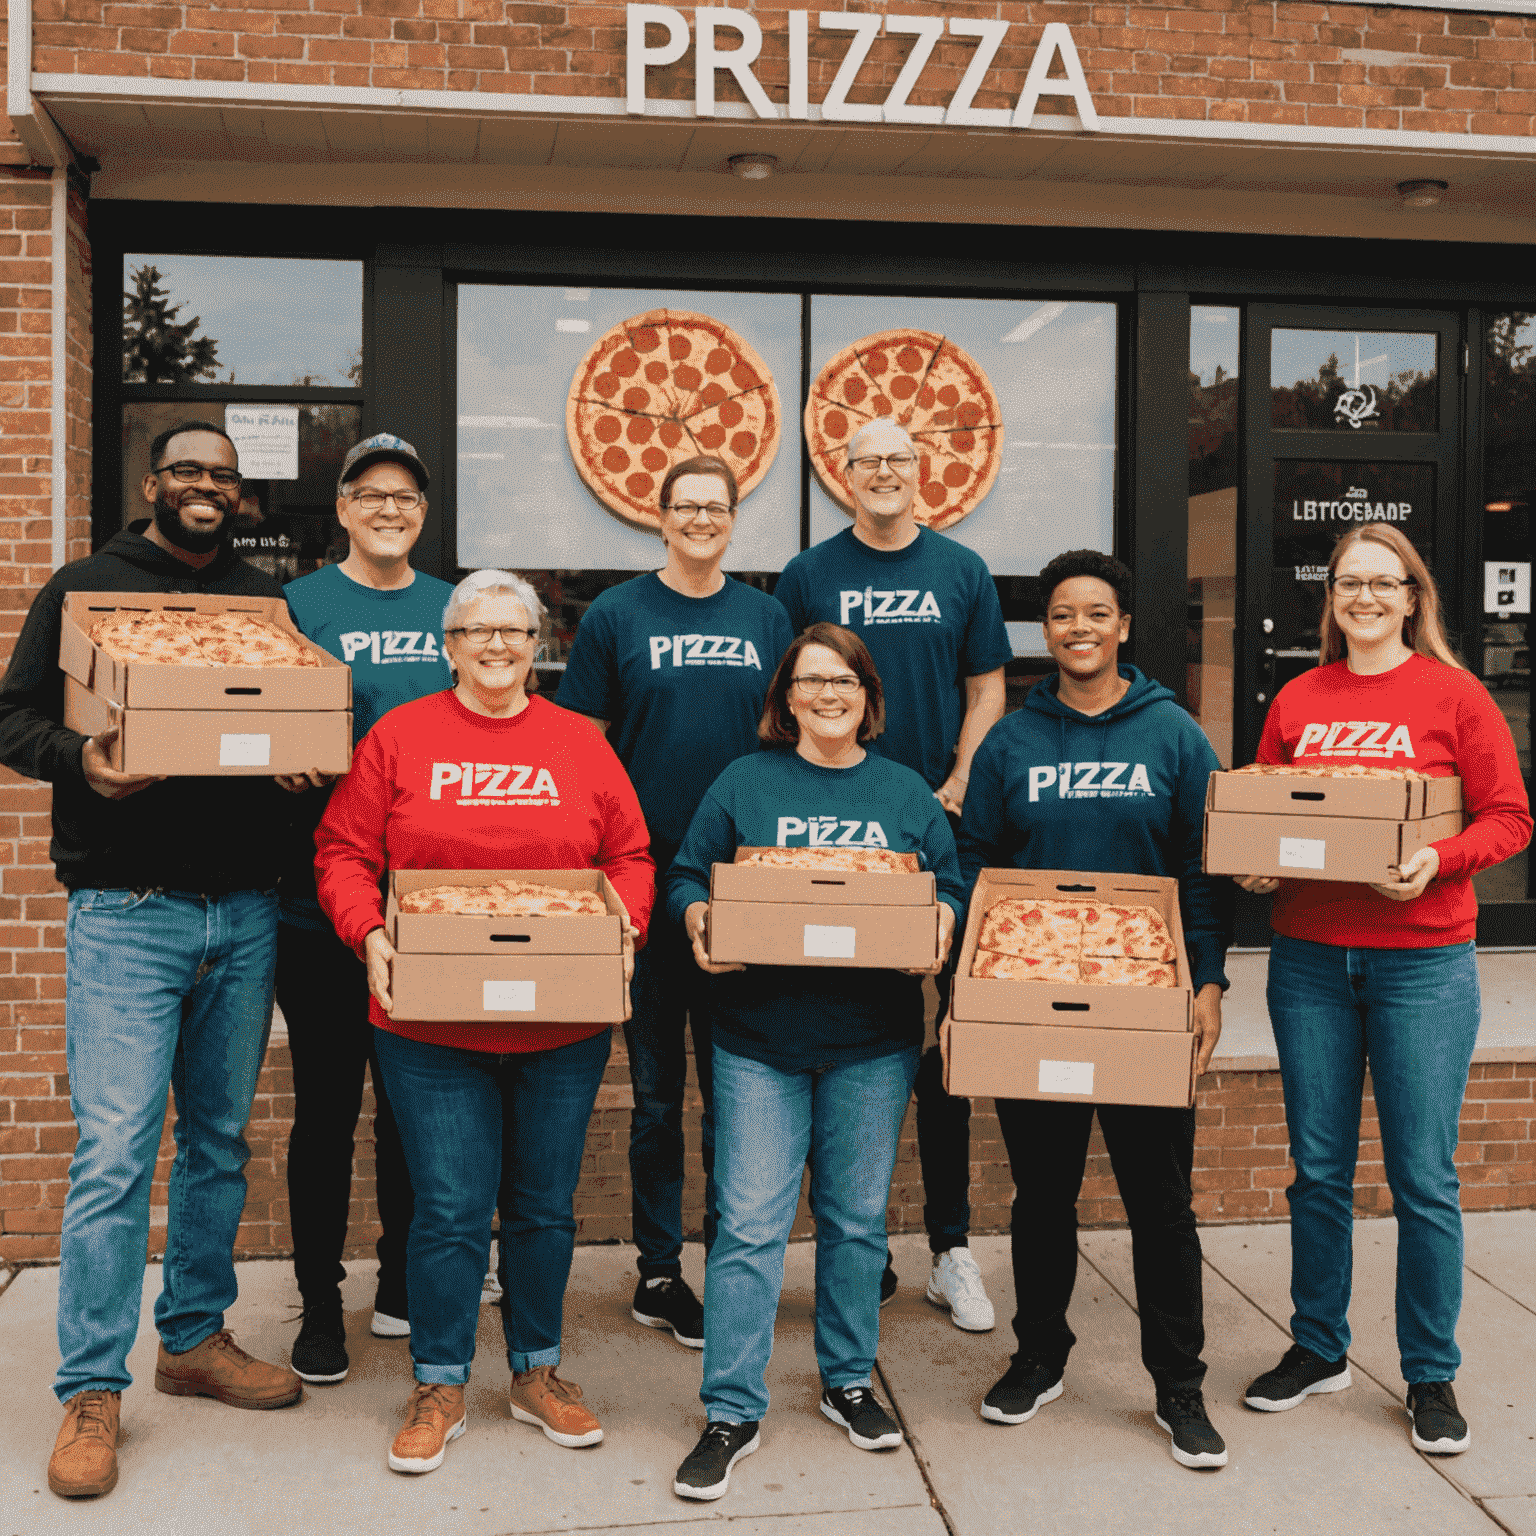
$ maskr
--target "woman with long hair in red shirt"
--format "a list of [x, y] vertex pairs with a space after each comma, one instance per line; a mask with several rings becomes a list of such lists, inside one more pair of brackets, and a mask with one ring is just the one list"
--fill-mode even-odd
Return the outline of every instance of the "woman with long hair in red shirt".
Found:
[[1511, 731], [1481, 683], [1467, 671], [1444, 635], [1435, 580], [1408, 539], [1391, 524], [1371, 523], [1344, 534], [1329, 560], [1319, 666], [1283, 687], [1270, 709], [1258, 751], [1259, 763], [1409, 767], [1421, 775], [1461, 777], [1466, 828], [1405, 860], [1393, 882], [1371, 885], [1241, 876], [1245, 890], [1275, 894], [1267, 997], [1280, 1062], [1295, 1178], [1290, 1190], [1294, 1343], [1276, 1367], [1250, 1383], [1244, 1400], [1253, 1408], [1276, 1412], [1349, 1385], [1352, 1201], [1365, 1070], [1371, 1070], [1385, 1169], [1398, 1224], [1396, 1327], [1414, 1447], [1437, 1455], [1465, 1451], [1471, 1435], [1451, 1387], [1461, 1358], [1454, 1335], [1460, 1311], [1463, 1243], [1455, 1154], [1461, 1105], [1480, 1019], [1472, 875], [1517, 854], [1530, 840], [1532, 823]]

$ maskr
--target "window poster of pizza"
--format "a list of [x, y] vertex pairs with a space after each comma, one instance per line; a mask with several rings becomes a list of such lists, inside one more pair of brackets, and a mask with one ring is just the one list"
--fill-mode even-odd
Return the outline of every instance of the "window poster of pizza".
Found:
[[1034, 575], [1054, 554], [1072, 546], [1112, 550], [1116, 445], [1116, 308], [1110, 303], [814, 295], [811, 299], [811, 388], [803, 423], [812, 464], [811, 541], [816, 543], [848, 525], [851, 502], [841, 467], [846, 443], [861, 422], [892, 415], [912, 433], [921, 458], [918, 518], [983, 555], [994, 575]]
[[726, 566], [737, 571], [778, 571], [800, 548], [800, 460], [795, 437], [800, 392], [802, 297], [797, 294], [742, 294], [678, 290], [463, 284], [458, 289], [457, 559], [460, 565], [537, 570], [650, 570], [662, 564], [657, 495], [668, 466], [701, 450], [718, 454], [734, 466], [744, 494]]

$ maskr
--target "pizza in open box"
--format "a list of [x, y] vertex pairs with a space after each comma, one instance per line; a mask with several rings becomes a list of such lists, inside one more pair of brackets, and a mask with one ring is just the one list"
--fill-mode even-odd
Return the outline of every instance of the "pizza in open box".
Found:
[[972, 977], [983, 979], [1034, 981], [1076, 985], [1080, 980], [1078, 963], [1069, 957], [1038, 955], [1016, 955], [978, 948], [972, 968]]
[[979, 948], [1015, 955], [1056, 955], [1075, 959], [1081, 948], [1082, 928], [1082, 909], [1074, 905], [1050, 900], [1028, 900], [1005, 898], [991, 906], [985, 914], [978, 939]]
[[738, 862], [771, 867], [854, 873], [920, 873], [920, 863], [917, 854], [874, 848], [828, 848], [764, 848], [744, 855]]
[[1154, 961], [1128, 958], [1084, 956], [1080, 963], [1081, 981], [1086, 984], [1136, 985], [1145, 986], [1172, 987], [1178, 985], [1175, 966]]
[[1082, 951], [1083, 956], [1134, 958], [1168, 963], [1176, 960], [1176, 953], [1169, 930], [1160, 913], [1148, 906], [1091, 906], [1084, 909], [1082, 925]]
[[475, 886], [445, 885], [426, 887], [399, 894], [399, 910], [405, 914], [468, 915], [505, 917], [607, 915], [603, 897], [598, 892], [571, 890], [526, 882], [498, 882]]

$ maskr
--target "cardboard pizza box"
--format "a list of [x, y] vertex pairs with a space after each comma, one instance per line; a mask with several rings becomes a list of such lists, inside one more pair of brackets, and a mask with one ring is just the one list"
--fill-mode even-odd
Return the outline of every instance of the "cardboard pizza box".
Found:
[[65, 675], [63, 725], [92, 736], [115, 724], [121, 728], [111, 754], [111, 766], [121, 772], [174, 776], [254, 776], [303, 773], [312, 769], [331, 774], [344, 774], [351, 764], [353, 719], [351, 710], [285, 710], [279, 711], [122, 708]]
[[947, 1019], [940, 1032], [946, 1090], [955, 1095], [1180, 1108], [1190, 1108], [1195, 1098], [1195, 1036], [1191, 1033], [1110, 1028], [1082, 1028], [966, 1022]]
[[1207, 794], [1207, 810], [1272, 815], [1341, 817], [1398, 821], [1419, 820], [1463, 809], [1462, 782], [1459, 777], [1411, 780], [1391, 779], [1310, 778], [1292, 775], [1263, 775], [1217, 771], [1210, 776]]
[[712, 962], [872, 968], [919, 968], [934, 965], [938, 954], [938, 905], [934, 875], [928, 871], [865, 874], [767, 867], [740, 862], [757, 849], [741, 848], [734, 862], [713, 864], [707, 932]]
[[[61, 626], [60, 667], [83, 688], [122, 708], [182, 711], [210, 710], [281, 711], [348, 711], [352, 706], [350, 667], [298, 633], [282, 598], [164, 593], [91, 592], [78, 591], [65, 594]], [[199, 667], [123, 661], [103, 651], [88, 638], [92, 623], [105, 614], [127, 609], [146, 612], [165, 610], [206, 613], [246, 613], [277, 625], [319, 661], [318, 667], [267, 668], [247, 667]]]
[[[623, 903], [601, 869], [569, 870], [392, 870], [384, 909], [386, 932], [397, 951], [392, 970], [390, 1017], [415, 1022], [473, 1022], [525, 1024], [622, 1022], [628, 1013], [628, 990], [623, 978]], [[505, 879], [522, 879], [563, 889], [599, 892], [607, 909], [607, 916], [507, 917], [401, 913], [399, 895], [436, 884], [483, 885]]]
[[1462, 832], [1465, 818], [1460, 809], [1413, 820], [1393, 821], [1364, 817], [1331, 817], [1312, 814], [1285, 815], [1206, 810], [1203, 866], [1212, 875], [1253, 875], [1360, 883], [1389, 883], [1396, 878], [1390, 873], [1423, 847]]
[[[1177, 880], [1167, 877], [1001, 868], [982, 870], [972, 897], [952, 987], [951, 1017], [961, 1021], [1184, 1033], [1191, 1029], [1193, 991], [1179, 908]], [[1175, 946], [1178, 985], [1171, 987], [1063, 983], [975, 978], [971, 975], [983, 918], [994, 902], [1006, 899], [1093, 900], [1104, 905], [1153, 907], [1165, 921]]]

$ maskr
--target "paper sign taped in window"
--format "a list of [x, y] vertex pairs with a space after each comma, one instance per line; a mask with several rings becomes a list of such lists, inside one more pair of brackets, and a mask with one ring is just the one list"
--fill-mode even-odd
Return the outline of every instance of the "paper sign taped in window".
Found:
[[808, 958], [856, 958], [856, 928], [852, 926], [840, 926], [805, 924], [803, 954]]
[[1323, 871], [1326, 867], [1326, 839], [1291, 838], [1281, 837], [1279, 841], [1278, 864], [1282, 867]]
[[243, 733], [223, 733], [220, 737], [220, 750], [219, 763], [221, 767], [269, 767], [271, 759], [271, 734]]
[[1042, 1093], [1069, 1094], [1088, 1096], [1093, 1094], [1094, 1063], [1042, 1059], [1039, 1064], [1038, 1075], [1038, 1091]]
[[536, 1005], [536, 982], [532, 980], [486, 980], [483, 984], [483, 1010], [490, 1012], [533, 1012]]

